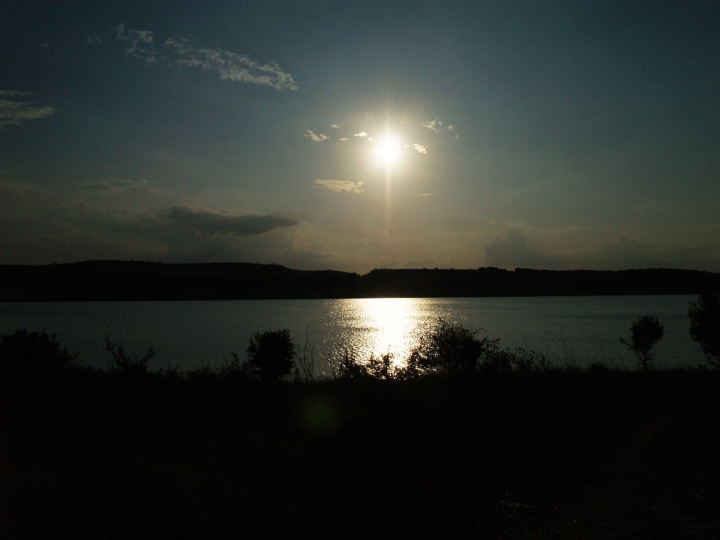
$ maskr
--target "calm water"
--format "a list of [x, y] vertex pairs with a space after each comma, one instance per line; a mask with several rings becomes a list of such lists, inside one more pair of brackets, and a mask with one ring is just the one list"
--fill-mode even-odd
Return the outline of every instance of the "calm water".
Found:
[[689, 337], [687, 311], [689, 303], [697, 296], [666, 296], [465, 298], [221, 301], [18, 303], [0, 303], [0, 333], [8, 333], [20, 328], [58, 333], [60, 342], [78, 349], [85, 364], [105, 367], [107, 360], [102, 348], [105, 334], [124, 337], [129, 350], [140, 352], [152, 344], [157, 350], [156, 369], [171, 364], [185, 370], [209, 364], [218, 367], [231, 358], [231, 351], [238, 352], [242, 358], [252, 331], [289, 328], [297, 344], [308, 343], [319, 366], [323, 367], [327, 357], [349, 346], [362, 358], [391, 351], [400, 362], [412, 347], [418, 334], [426, 331], [441, 317], [487, 333], [491, 339], [500, 338], [501, 346], [532, 348], [541, 351], [557, 362], [574, 361], [581, 365], [595, 360], [620, 365], [634, 365], [634, 358], [619, 342], [619, 336], [629, 339], [631, 321], [641, 315], [653, 314], [665, 324], [665, 338], [657, 346], [657, 363], [664, 366], [695, 364], [704, 360], [697, 346]]

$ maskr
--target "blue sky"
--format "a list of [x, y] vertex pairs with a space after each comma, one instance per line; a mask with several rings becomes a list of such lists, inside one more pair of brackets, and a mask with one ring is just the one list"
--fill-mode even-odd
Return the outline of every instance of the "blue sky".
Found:
[[[231, 2], [89, 2], [82, 1], [4, 2], [0, 10], [0, 263], [42, 264], [93, 259], [272, 262], [303, 269], [328, 268], [364, 272], [376, 267], [506, 267], [619, 269], [656, 266], [720, 270], [720, 5], [713, 1], [681, 2], [662, 1], [346, 2], [235, 1]], [[380, 156], [385, 141], [394, 140], [392, 165]]]

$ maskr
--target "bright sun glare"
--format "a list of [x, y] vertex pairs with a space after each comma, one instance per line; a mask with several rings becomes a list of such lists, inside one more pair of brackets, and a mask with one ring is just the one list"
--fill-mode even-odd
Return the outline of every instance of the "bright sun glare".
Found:
[[398, 159], [402, 149], [402, 145], [400, 141], [396, 136], [388, 134], [381, 138], [377, 142], [377, 155], [380, 161], [387, 166], [394, 164]]

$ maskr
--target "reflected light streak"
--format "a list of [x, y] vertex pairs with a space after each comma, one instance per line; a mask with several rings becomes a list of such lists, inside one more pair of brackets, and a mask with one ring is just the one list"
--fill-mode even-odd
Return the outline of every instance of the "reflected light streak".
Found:
[[346, 308], [350, 315], [363, 330], [361, 338], [352, 345], [360, 360], [364, 362], [368, 360], [371, 354], [378, 356], [388, 353], [394, 354], [393, 361], [397, 364], [404, 363], [414, 343], [420, 320], [427, 317], [422, 308], [423, 299], [405, 298], [371, 298], [347, 300]]

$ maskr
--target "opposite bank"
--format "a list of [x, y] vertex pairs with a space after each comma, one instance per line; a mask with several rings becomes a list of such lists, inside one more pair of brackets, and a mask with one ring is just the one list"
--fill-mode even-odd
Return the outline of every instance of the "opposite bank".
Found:
[[0, 265], [0, 301], [161, 300], [307, 299], [316, 298], [536, 296], [686, 294], [720, 291], [720, 273], [671, 269], [647, 269], [612, 271], [574, 270], [566, 271], [519, 269], [511, 271], [491, 267], [468, 270], [442, 269], [376, 269], [364, 275], [330, 270], [308, 271], [296, 270], [273, 264], [222, 263], [167, 264], [137, 261], [87, 261], [78, 263], [37, 266], [23, 265]]

